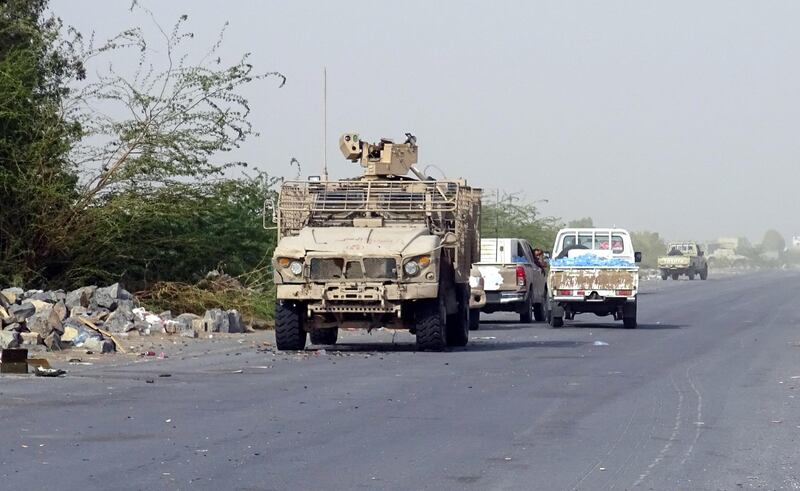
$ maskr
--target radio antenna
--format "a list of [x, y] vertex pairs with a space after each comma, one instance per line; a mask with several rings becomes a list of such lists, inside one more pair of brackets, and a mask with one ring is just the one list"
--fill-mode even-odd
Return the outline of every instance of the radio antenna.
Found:
[[322, 181], [328, 181], [327, 151], [327, 74], [326, 67], [323, 67], [323, 158]]

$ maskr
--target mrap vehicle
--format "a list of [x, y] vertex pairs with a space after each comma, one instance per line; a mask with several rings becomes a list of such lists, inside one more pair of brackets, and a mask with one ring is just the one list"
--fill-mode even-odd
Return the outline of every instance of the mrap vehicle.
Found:
[[[335, 344], [339, 328], [363, 328], [369, 330], [381, 327], [408, 329], [415, 337], [420, 350], [442, 350], [449, 346], [464, 346], [468, 343], [471, 293], [470, 272], [479, 255], [480, 190], [469, 186], [464, 180], [435, 180], [416, 170], [418, 149], [415, 137], [409, 134], [403, 144], [384, 139], [374, 144], [362, 141], [358, 134], [346, 133], [340, 139], [340, 149], [346, 158], [363, 166], [363, 175], [359, 178], [330, 181], [286, 181], [281, 187], [274, 217], [278, 231], [278, 242], [273, 255], [274, 279], [278, 290], [275, 318], [276, 344], [279, 350], [303, 350], [309, 333], [312, 344]], [[411, 171], [417, 179], [405, 176]]]

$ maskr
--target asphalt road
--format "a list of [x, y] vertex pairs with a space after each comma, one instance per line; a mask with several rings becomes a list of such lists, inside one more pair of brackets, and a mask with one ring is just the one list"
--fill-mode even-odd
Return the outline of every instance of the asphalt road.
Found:
[[251, 339], [237, 338], [213, 344], [194, 342], [165, 360], [112, 361], [91, 366], [69, 366], [70, 374], [58, 379], [0, 377], [0, 489], [383, 489], [402, 490], [425, 489], [642, 489], [673, 490], [800, 489], [800, 273], [770, 273], [711, 278], [707, 281], [647, 282], [639, 302], [640, 329], [626, 330], [606, 319], [584, 314], [557, 331], [540, 324], [519, 325], [509, 315], [488, 315], [466, 349], [442, 353], [416, 353], [409, 335], [346, 333], [341, 350], [284, 354], [259, 349]]

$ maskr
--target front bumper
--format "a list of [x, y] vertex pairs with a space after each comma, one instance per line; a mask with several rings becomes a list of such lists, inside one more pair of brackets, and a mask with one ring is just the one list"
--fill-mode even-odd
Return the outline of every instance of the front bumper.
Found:
[[383, 284], [379, 283], [338, 283], [320, 284], [312, 283], [310, 284], [287, 284], [277, 285], [277, 299], [282, 300], [294, 300], [307, 302], [309, 313], [391, 313], [399, 315], [402, 301], [436, 298], [438, 293], [438, 283]]

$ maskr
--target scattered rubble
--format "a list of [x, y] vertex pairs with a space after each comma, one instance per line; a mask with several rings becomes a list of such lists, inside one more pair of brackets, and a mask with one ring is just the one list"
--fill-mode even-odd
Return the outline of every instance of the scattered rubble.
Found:
[[8, 288], [0, 290], [0, 349], [24, 347], [34, 349], [39, 347], [53, 352], [72, 347], [79, 347], [96, 352], [107, 353], [117, 351], [117, 336], [140, 335], [145, 336], [162, 333], [194, 338], [207, 333], [244, 333], [245, 329], [241, 314], [235, 310], [210, 309], [202, 316], [186, 313], [175, 316], [169, 311], [158, 314], [150, 312], [138, 305], [132, 294], [117, 283], [106, 287], [88, 286], [68, 292], [62, 291], [24, 290], [20, 288]]

